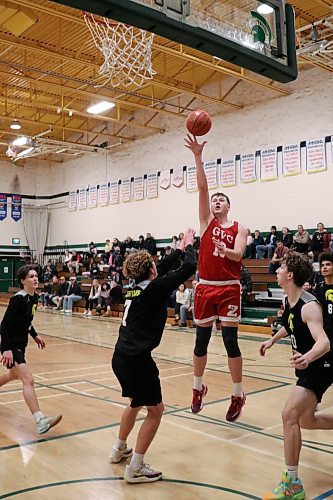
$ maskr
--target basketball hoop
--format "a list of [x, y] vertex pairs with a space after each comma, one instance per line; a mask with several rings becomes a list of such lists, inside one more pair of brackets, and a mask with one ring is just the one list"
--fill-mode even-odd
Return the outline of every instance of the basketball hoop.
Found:
[[142, 86], [145, 81], [151, 80], [156, 73], [152, 68], [152, 46], [154, 34], [133, 27], [125, 24], [116, 22], [106, 18], [101, 21], [97, 20], [92, 14], [84, 13], [84, 19], [89, 30], [98, 49], [104, 56], [104, 62], [99, 70], [99, 74], [106, 77], [114, 87], [122, 86], [127, 87], [133, 84], [138, 87]]

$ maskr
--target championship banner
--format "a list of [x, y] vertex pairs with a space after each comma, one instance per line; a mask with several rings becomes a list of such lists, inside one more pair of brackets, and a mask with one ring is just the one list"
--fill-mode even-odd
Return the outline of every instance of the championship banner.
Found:
[[118, 181], [114, 181], [110, 183], [110, 203], [111, 205], [120, 203], [119, 202], [119, 183]]
[[322, 171], [326, 169], [326, 158], [325, 143], [325, 139], [318, 139], [316, 140], [311, 140], [306, 142], [306, 169], [308, 173], [313, 173]]
[[180, 187], [183, 183], [183, 167], [178, 167], [173, 169], [172, 180], [172, 185], [176, 187]]
[[241, 182], [246, 183], [253, 182], [257, 180], [256, 169], [256, 160], [255, 153], [250, 153], [248, 154], [244, 154], [240, 156], [240, 178]]
[[135, 201], [139, 201], [144, 199], [144, 176], [134, 177], [134, 190], [133, 197]]
[[77, 208], [77, 191], [75, 190], [76, 191], [71, 191], [69, 192], [68, 207], [69, 211], [75, 211]]
[[260, 179], [263, 181], [277, 180], [278, 176], [278, 165], [277, 152], [277, 148], [266, 149], [261, 151], [260, 164]]
[[285, 176], [297, 175], [301, 173], [301, 166], [300, 145], [298, 144], [293, 144], [289, 145], [283, 146], [282, 155], [283, 155], [282, 162], [282, 175]]
[[126, 178], [121, 180], [121, 201], [124, 203], [130, 202], [131, 200], [131, 178]]
[[223, 188], [227, 187], [230, 187], [236, 185], [236, 165], [235, 158], [228, 160], [223, 160], [220, 167], [220, 184]]
[[99, 185], [98, 196], [98, 205], [100, 206], [104, 206], [108, 205], [109, 199], [109, 191], [108, 184], [106, 183]]
[[170, 186], [170, 170], [165, 170], [160, 172], [159, 184], [162, 189], [168, 189]]
[[158, 180], [157, 173], [149, 173], [151, 174], [147, 174], [146, 189], [146, 197], [150, 199], [158, 197]]
[[186, 170], [186, 188], [188, 192], [190, 192], [197, 191], [198, 187], [197, 186], [197, 180], [196, 167], [194, 166], [188, 166]]
[[20, 195], [16, 195], [12, 194], [11, 213], [11, 218], [16, 222], [20, 220], [22, 216], [22, 196]]
[[78, 210], [83, 210], [87, 208], [87, 188], [85, 187], [86, 188], [81, 188], [79, 189], [78, 198]]
[[0, 194], [0, 221], [3, 221], [7, 216], [7, 211], [8, 205], [7, 198], [7, 194]]
[[207, 180], [208, 185], [208, 189], [216, 189], [218, 185], [217, 174], [217, 161], [215, 160], [216, 161], [212, 161], [204, 163], [204, 168]]
[[88, 197], [88, 208], [96, 208], [97, 206], [97, 186], [91, 186], [90, 188], [89, 186]]

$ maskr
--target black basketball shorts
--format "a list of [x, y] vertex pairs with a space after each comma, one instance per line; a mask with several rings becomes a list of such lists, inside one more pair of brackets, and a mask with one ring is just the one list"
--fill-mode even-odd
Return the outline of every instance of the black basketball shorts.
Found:
[[304, 370], [297, 370], [297, 374], [298, 378], [296, 385], [303, 387], [314, 392], [316, 396], [319, 404], [320, 403], [324, 394], [327, 390], [333, 383], [333, 366], [326, 368], [322, 368], [318, 370], [314, 371]]

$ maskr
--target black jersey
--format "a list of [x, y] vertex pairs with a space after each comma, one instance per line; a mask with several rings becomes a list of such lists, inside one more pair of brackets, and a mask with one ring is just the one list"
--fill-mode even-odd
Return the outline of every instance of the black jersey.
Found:
[[333, 347], [333, 285], [327, 285], [324, 281], [316, 288], [315, 295], [322, 307], [323, 315], [324, 329], [326, 333], [330, 340], [331, 346], [331, 351]]
[[13, 348], [19, 348], [23, 349], [27, 346], [29, 332], [34, 338], [38, 335], [31, 324], [34, 317], [38, 302], [38, 297], [36, 293], [32, 295], [28, 294], [25, 290], [21, 290], [10, 299], [8, 307], [5, 313], [0, 326], [1, 342], [1, 351], [2, 353]]
[[148, 280], [140, 283], [132, 289], [128, 290], [125, 298], [124, 313], [121, 325], [119, 331], [119, 337], [115, 347], [115, 351], [121, 354], [132, 356], [137, 356], [145, 353], [149, 353], [159, 345], [165, 325], [167, 316], [167, 301], [169, 294], [193, 275], [196, 269], [195, 253], [192, 245], [187, 245], [185, 252], [185, 259], [183, 264], [179, 269], [168, 272], [174, 262], [180, 257], [181, 253], [178, 249], [169, 256], [161, 261], [158, 267], [158, 277], [150, 281]]
[[[303, 291], [300, 296], [296, 304], [291, 308], [287, 296], [285, 300], [285, 310], [282, 318], [283, 324], [289, 335], [291, 340], [292, 349], [297, 351], [302, 354], [304, 354], [311, 350], [315, 342], [315, 341], [306, 323], [303, 322], [302, 317], [302, 307], [308, 303], [313, 301], [318, 302], [315, 296], [308, 292]], [[328, 354], [325, 355], [309, 364], [309, 366], [304, 370], [296, 370], [296, 375], [299, 376], [308, 372], [316, 371], [323, 368], [330, 367], [330, 363], [328, 361]]]

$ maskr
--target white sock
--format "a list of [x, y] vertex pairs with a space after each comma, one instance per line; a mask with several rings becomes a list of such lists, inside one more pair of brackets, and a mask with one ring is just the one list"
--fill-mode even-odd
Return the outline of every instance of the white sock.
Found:
[[193, 387], [195, 389], [200, 391], [201, 389], [202, 391], [202, 377], [200, 377], [194, 376]]
[[124, 450], [126, 447], [126, 440], [122, 440], [118, 438], [117, 437], [115, 444], [114, 443], [114, 448], [118, 449], [119, 450]]
[[33, 416], [35, 420], [36, 423], [38, 423], [40, 419], [44, 416], [42, 412], [40, 411], [38, 411], [34, 413]]
[[286, 465], [286, 470], [290, 478], [295, 481], [298, 477], [298, 466], [292, 466]]
[[135, 452], [134, 452], [132, 456], [130, 464], [129, 463], [129, 468], [132, 470], [134, 470], [143, 462], [144, 454], [139, 454]]
[[242, 383], [233, 383], [232, 390], [232, 394], [237, 397], [243, 397], [243, 392]]

